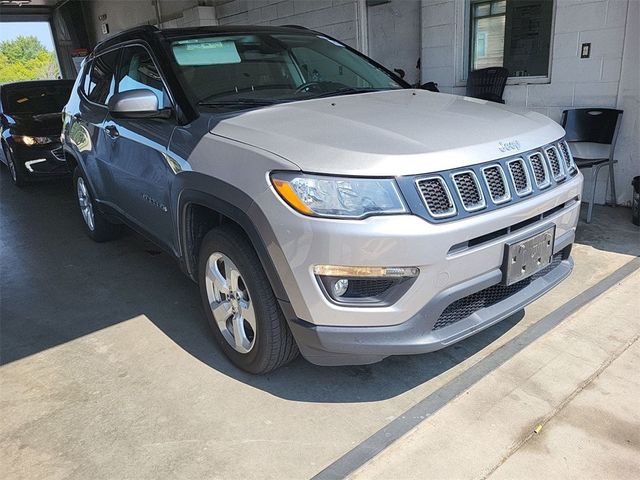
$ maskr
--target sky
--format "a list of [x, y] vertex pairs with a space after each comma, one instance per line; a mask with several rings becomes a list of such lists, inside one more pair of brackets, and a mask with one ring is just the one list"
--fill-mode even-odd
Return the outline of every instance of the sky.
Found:
[[27, 36], [32, 35], [37, 37], [48, 51], [53, 51], [54, 49], [49, 22], [0, 22], [0, 41], [11, 40], [15, 39], [19, 35]]

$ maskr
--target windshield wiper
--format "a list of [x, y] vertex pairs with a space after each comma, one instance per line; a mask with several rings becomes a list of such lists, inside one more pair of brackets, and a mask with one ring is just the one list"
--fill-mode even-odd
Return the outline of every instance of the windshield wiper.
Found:
[[241, 98], [231, 100], [209, 101], [202, 101], [198, 102], [198, 105], [203, 106], [221, 107], [234, 106], [265, 106], [272, 105], [278, 102], [274, 101], [276, 100], [261, 99]]
[[352, 94], [364, 93], [381, 91], [390, 90], [386, 88], [362, 88], [350, 87], [346, 87], [335, 90], [327, 92], [323, 92], [305, 97], [305, 99], [311, 99]]

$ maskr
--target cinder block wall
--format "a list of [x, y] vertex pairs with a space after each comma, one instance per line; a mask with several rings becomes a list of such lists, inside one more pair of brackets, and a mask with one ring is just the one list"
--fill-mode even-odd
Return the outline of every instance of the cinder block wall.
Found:
[[215, 6], [219, 24], [284, 25], [299, 25], [319, 30], [344, 42], [356, 48], [360, 48], [357, 30], [357, 0], [232, 0]]
[[[590, 107], [624, 108], [625, 112], [616, 154], [618, 161], [616, 177], [618, 188], [618, 202], [628, 204], [631, 198], [630, 179], [632, 175], [640, 175], [638, 151], [638, 72], [640, 68], [638, 60], [638, 0], [555, 0], [555, 17], [550, 82], [542, 84], [507, 85], [504, 97], [507, 105], [539, 112], [559, 122], [564, 109]], [[423, 0], [422, 19], [422, 81], [437, 81], [442, 91], [464, 95], [465, 89], [462, 79], [462, 58], [465, 47], [463, 40], [465, 32], [464, 0]], [[601, 172], [597, 198], [600, 203], [604, 202], [608, 178]], [[590, 59], [579, 58], [579, 48], [582, 43], [592, 43]], [[591, 178], [586, 178], [585, 191], [591, 184]], [[622, 83], [627, 86], [621, 91]], [[625, 56], [623, 69], [623, 51]]]
[[[555, 0], [553, 46], [550, 79], [548, 83], [508, 85], [504, 95], [507, 105], [537, 111], [559, 122], [563, 109], [585, 107], [617, 107], [625, 110], [616, 156], [619, 162], [617, 166], [618, 203], [629, 204], [631, 197], [630, 179], [635, 175], [640, 175], [640, 108], [639, 104], [640, 74], [638, 22], [640, 17], [640, 0]], [[313, 28], [335, 37], [360, 50], [366, 51], [366, 19], [361, 16], [366, 0], [160, 0], [165, 27], [229, 24], [283, 25], [292, 24]], [[468, 0], [422, 0], [421, 19], [421, 45], [422, 81], [436, 81], [443, 92], [465, 94], [462, 78], [465, 26], [465, 6]], [[95, 41], [101, 40], [99, 15], [106, 12], [112, 33], [144, 23], [155, 23], [155, 11], [151, 0], [95, 0], [87, 3], [87, 23]], [[586, 42], [592, 43], [591, 59], [579, 59], [579, 45]], [[607, 187], [607, 177], [602, 173], [596, 200], [603, 203]], [[405, 48], [398, 36], [389, 39], [397, 43], [396, 48]], [[587, 177], [585, 187], [589, 189], [590, 181]]]

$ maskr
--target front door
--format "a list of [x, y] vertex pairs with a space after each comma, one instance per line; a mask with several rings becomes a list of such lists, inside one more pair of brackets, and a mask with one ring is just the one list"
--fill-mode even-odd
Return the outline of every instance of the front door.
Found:
[[[175, 253], [177, 243], [173, 219], [176, 213], [172, 211], [171, 198], [171, 191], [174, 174], [166, 159], [168, 143], [176, 124], [174, 119], [150, 118], [137, 118], [133, 119], [114, 118], [108, 114], [104, 124], [104, 131], [110, 142], [109, 166], [116, 207], [127, 219], [152, 238], [160, 245]], [[122, 53], [116, 87], [118, 93], [130, 90], [143, 88], [151, 90], [157, 95], [160, 108], [171, 107], [170, 100], [157, 67], [146, 48], [141, 46], [130, 46], [122, 49]]]

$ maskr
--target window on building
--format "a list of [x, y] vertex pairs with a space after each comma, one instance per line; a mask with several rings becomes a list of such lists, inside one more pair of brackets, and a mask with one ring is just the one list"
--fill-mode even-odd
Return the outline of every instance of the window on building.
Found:
[[507, 68], [511, 77], [548, 76], [553, 0], [472, 0], [470, 6], [470, 71], [489, 67], [502, 66]]

